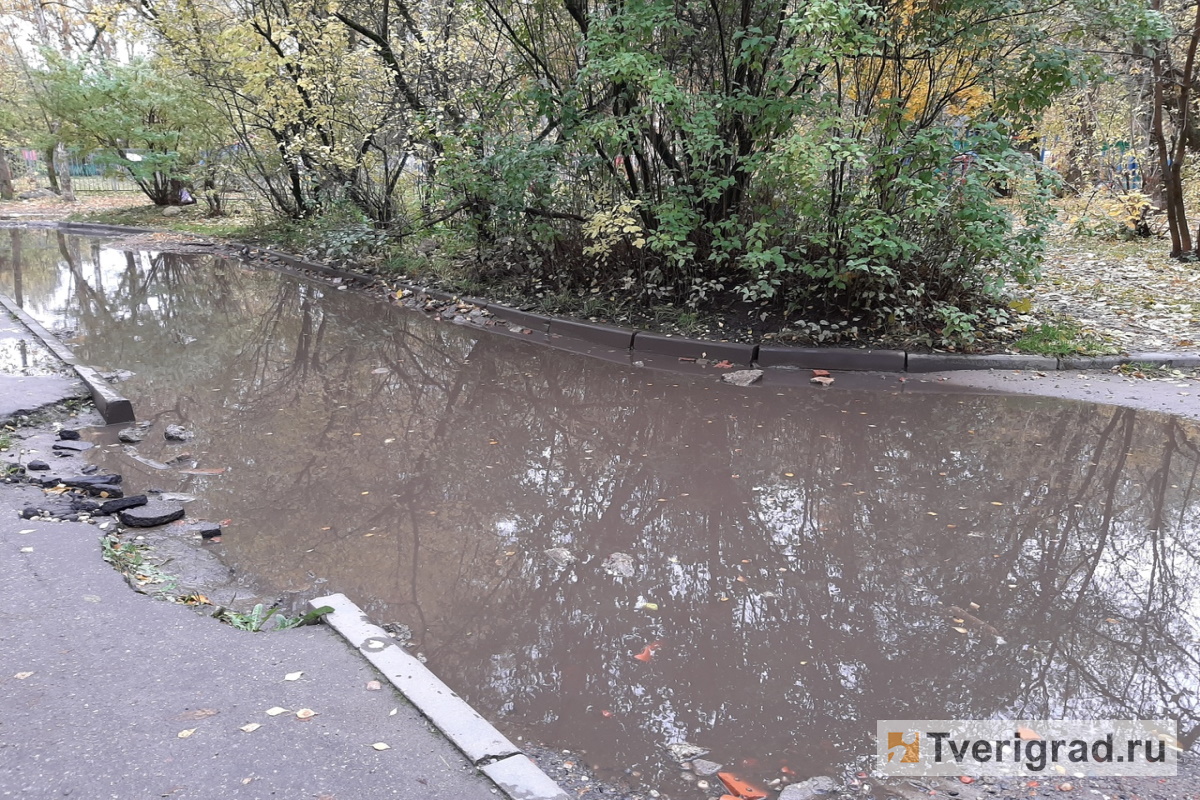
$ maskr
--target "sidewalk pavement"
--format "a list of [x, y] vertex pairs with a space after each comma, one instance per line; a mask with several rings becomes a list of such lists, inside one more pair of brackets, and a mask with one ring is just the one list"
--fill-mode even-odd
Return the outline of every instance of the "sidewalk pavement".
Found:
[[[384, 680], [379, 690], [366, 687], [380, 676], [325, 625], [261, 633], [241, 632], [179, 605], [136, 594], [101, 557], [97, 529], [88, 524], [21, 520], [14, 513], [10, 487], [0, 492], [0, 797], [29, 799], [73, 797], [89, 800], [159, 798], [336, 798], [340, 800], [386, 798], [495, 798], [495, 789]], [[303, 708], [317, 713], [306, 721], [296, 716]], [[242, 727], [255, 723], [262, 726], [248, 733]], [[288, 713], [267, 715], [276, 706]]]

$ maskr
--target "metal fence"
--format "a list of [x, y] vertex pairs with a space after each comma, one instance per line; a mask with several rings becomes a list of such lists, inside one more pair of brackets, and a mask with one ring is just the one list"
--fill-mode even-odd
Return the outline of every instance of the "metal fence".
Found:
[[[73, 190], [77, 193], [105, 193], [138, 192], [139, 188], [124, 171], [117, 167], [108, 167], [97, 164], [91, 159], [72, 156], [68, 158], [68, 167], [71, 177]], [[22, 158], [15, 160], [14, 179], [30, 179], [40, 186], [49, 186], [47, 164], [37, 150], [23, 149], [19, 151]]]

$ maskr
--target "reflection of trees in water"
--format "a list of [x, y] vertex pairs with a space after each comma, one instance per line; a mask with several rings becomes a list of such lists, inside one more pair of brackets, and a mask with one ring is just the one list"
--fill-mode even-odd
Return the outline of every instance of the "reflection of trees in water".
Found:
[[40, 307], [48, 301], [59, 284], [60, 277], [58, 262], [51, 250], [41, 246], [51, 234], [45, 231], [31, 231], [15, 227], [9, 228], [0, 227], [0, 291], [12, 297], [22, 306]]
[[[114, 284], [75, 294], [107, 362], [136, 369], [143, 404], [175, 410], [201, 432], [194, 446], [233, 470], [206, 493], [209, 503], [240, 522], [227, 544], [232, 562], [279, 590], [301, 590], [324, 578], [383, 618], [408, 622], [439, 672], [481, 706], [567, 745], [597, 725], [607, 732], [585, 741], [594, 758], [614, 764], [637, 764], [666, 739], [689, 735], [730, 755], [778, 753], [815, 768], [867, 751], [872, 719], [891, 717], [1180, 717], [1183, 732], [1197, 729], [1198, 552], [1197, 431], [1186, 422], [1151, 414], [1037, 400], [872, 394], [740, 393], [469, 333], [318, 286], [217, 262], [134, 257]], [[614, 550], [633, 554], [640, 568], [635, 579], [613, 579], [598, 564]], [[561, 545], [581, 559], [561, 569], [542, 554]], [[648, 665], [630, 657], [653, 640], [664, 643]], [[660, 604], [657, 614], [635, 608], [640, 597]], [[186, 345], [172, 330], [199, 338]]]

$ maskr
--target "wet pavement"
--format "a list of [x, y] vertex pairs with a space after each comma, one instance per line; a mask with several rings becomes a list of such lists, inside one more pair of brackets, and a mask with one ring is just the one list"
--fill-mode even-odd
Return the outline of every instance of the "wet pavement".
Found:
[[[1040, 398], [908, 393], [890, 379], [864, 377], [833, 386], [723, 386], [712, 368], [678, 374], [588, 358], [393, 308], [352, 291], [212, 258], [106, 249], [101, 241], [33, 230], [22, 234], [24, 307], [97, 368], [133, 372], [119, 387], [152, 426], [141, 445], [121, 444], [114, 429], [99, 435], [96, 460], [137, 484], [196, 495], [188, 513], [227, 521], [218, 551], [245, 591], [301, 603], [311, 596], [343, 591], [379, 621], [404, 627], [433, 670], [508, 734], [585, 751], [589, 769], [681, 796], [702, 796], [665, 747], [686, 740], [753, 781], [852, 772], [868, 765], [878, 718], [1178, 718], [1190, 746], [1200, 725], [1200, 549], [1200, 428], [1177, 416]], [[177, 444], [162, 437], [166, 424], [183, 424], [195, 437]]]
[[[97, 528], [83, 523], [27, 521], [6, 513], [0, 520], [0, 655], [0, 799], [45, 800], [52, 798], [269, 798], [433, 798], [483, 800], [496, 797], [492, 786], [391, 687], [371, 690], [378, 675], [331, 631], [322, 626], [259, 634], [242, 632], [178, 606], [131, 592], [119, 574], [101, 560]], [[13, 487], [0, 487], [0, 505], [10, 505]]]

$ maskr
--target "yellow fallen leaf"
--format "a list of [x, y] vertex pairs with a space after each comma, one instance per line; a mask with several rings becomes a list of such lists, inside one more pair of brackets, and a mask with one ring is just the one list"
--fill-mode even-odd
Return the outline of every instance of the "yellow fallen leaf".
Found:
[[310, 709], [305, 708], [296, 712], [296, 717], [301, 720], [307, 720], [313, 718], [318, 714], [316, 712]]
[[188, 738], [195, 733], [196, 729], [188, 729], [181, 731], [177, 734], [177, 738], [184, 739]]
[[266, 714], [270, 716], [277, 716], [281, 714], [288, 713], [288, 709], [283, 708], [278, 706], [267, 710]]
[[381, 689], [381, 685], [380, 681], [376, 680], [372, 680], [367, 683], [365, 688], [370, 691], [376, 691]]
[[380, 751], [391, 749], [389, 745], [383, 742], [378, 742], [371, 745], [375, 750]]
[[967, 634], [970, 632], [966, 629], [961, 627], [954, 627], [953, 629], [958, 632], [962, 634]]
[[256, 730], [262, 726], [258, 723], [250, 723], [240, 727], [240, 731], [241, 730], [248, 733]]
[[24, 680], [31, 676], [35, 674], [33, 671], [28, 671], [26, 672], [20, 672], [15, 674], [14, 677], [19, 680]]
[[296, 681], [303, 675], [303, 671], [298, 671], [296, 672], [288, 673], [284, 678], [285, 681]]

